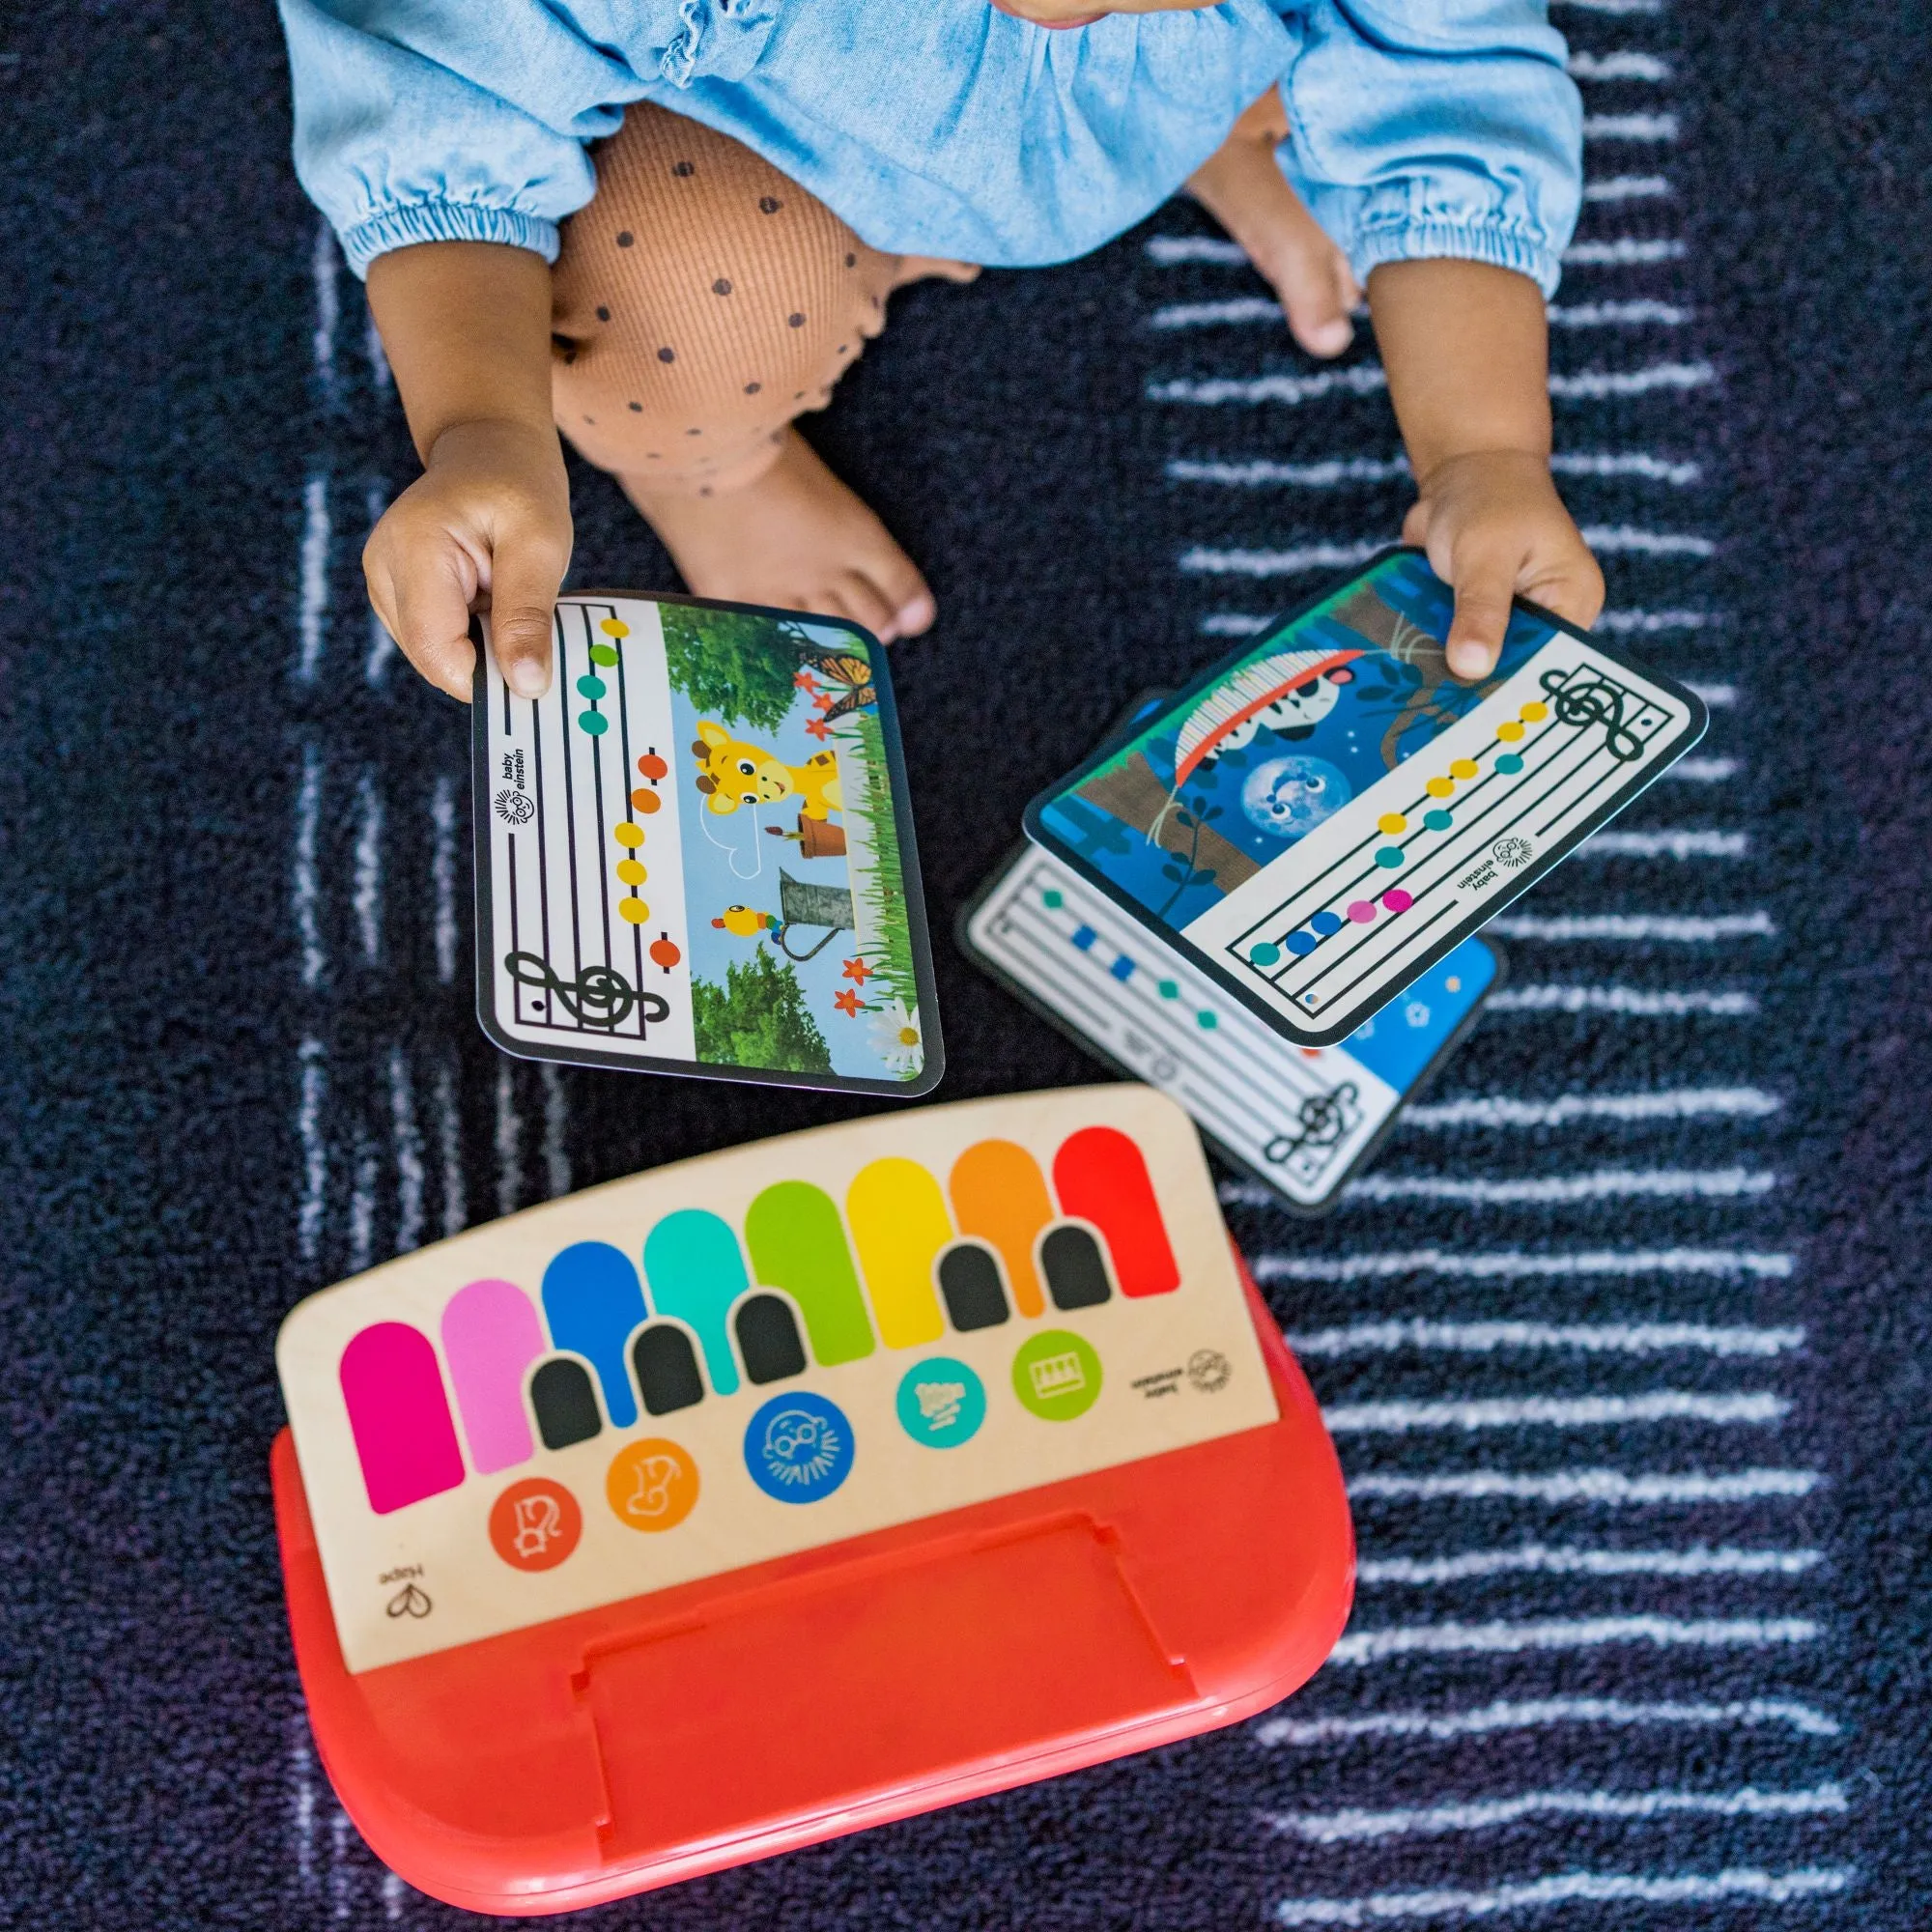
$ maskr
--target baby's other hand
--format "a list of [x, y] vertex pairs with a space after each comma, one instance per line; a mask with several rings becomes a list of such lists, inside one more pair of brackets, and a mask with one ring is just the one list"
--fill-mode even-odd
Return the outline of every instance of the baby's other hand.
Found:
[[1404, 541], [1425, 548], [1433, 570], [1455, 590], [1455, 611], [1446, 647], [1449, 668], [1459, 678], [1473, 681], [1490, 675], [1497, 662], [1515, 595], [1526, 597], [1583, 629], [1593, 623], [1604, 603], [1603, 574], [1557, 494], [1547, 460], [1532, 453], [1506, 451], [1477, 451], [1443, 460], [1420, 481], [1419, 497], [1404, 522]]
[[507, 683], [522, 696], [537, 697], [550, 688], [553, 609], [571, 554], [572, 531], [566, 476], [556, 433], [510, 421], [456, 422], [437, 438], [423, 475], [392, 503], [372, 533], [362, 556], [369, 594], [376, 612], [412, 664], [432, 683], [466, 702], [470, 698], [476, 657], [468, 632], [472, 610], [490, 612], [493, 647]]

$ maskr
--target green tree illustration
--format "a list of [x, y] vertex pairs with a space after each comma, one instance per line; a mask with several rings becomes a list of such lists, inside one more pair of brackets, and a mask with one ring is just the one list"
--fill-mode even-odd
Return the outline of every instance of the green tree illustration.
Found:
[[665, 605], [661, 609], [669, 680], [702, 715], [774, 732], [783, 722], [798, 693], [793, 681], [803, 653], [812, 647], [804, 633], [779, 620], [750, 613]]
[[701, 1062], [800, 1072], [831, 1071], [829, 1047], [805, 1004], [794, 972], [762, 947], [750, 961], [729, 964], [724, 988], [700, 979], [693, 981], [693, 1011], [697, 1057]]

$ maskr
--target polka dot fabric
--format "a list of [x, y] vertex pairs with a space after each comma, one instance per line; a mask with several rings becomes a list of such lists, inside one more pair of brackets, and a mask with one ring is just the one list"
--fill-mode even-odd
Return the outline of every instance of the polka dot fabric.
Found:
[[554, 280], [554, 398], [558, 426], [589, 462], [651, 488], [701, 490], [747, 481], [774, 457], [776, 435], [793, 416], [825, 404], [838, 378], [883, 327], [885, 301], [901, 273], [901, 259], [870, 249], [827, 207], [741, 144], [689, 120], [642, 103], [628, 108], [621, 131], [593, 151], [599, 185], [592, 203], [565, 225]]

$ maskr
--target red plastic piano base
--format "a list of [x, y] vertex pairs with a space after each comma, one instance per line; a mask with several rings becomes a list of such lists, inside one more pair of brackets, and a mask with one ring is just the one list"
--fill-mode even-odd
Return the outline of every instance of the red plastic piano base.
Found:
[[1268, 1426], [351, 1677], [343, 1664], [290, 1434], [277, 1436], [270, 1461], [295, 1651], [321, 1756], [343, 1806], [378, 1856], [418, 1890], [477, 1913], [541, 1914], [585, 1907], [1199, 1734], [1268, 1708], [1311, 1677], [1343, 1631], [1352, 1598], [1353, 1543], [1340, 1471], [1310, 1389], [1250, 1283], [1247, 1290], [1283, 1415]]

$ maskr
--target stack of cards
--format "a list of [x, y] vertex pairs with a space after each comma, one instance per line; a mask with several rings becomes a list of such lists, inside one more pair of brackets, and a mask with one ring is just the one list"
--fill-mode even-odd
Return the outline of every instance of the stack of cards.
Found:
[[924, 912], [885, 653], [865, 634], [837, 620], [667, 597], [582, 593], [556, 605], [553, 685], [537, 701], [511, 694], [490, 649], [478, 650], [473, 735], [479, 1014], [486, 1033], [505, 1051], [528, 1058], [913, 1097], [932, 1090], [943, 1069]]
[[1395, 551], [1173, 696], [1140, 706], [1128, 727], [1029, 807], [1024, 826], [1036, 848], [1009, 862], [961, 923], [965, 948], [1100, 1055], [1178, 1097], [1220, 1149], [1299, 1208], [1321, 1209], [1368, 1155], [1399, 1107], [1467, 1026], [1500, 964], [1476, 932], [1690, 748], [1708, 722], [1694, 694], [1526, 605], [1515, 610], [1495, 673], [1477, 686], [1451, 677], [1444, 649], [1453, 599], [1418, 552]]

